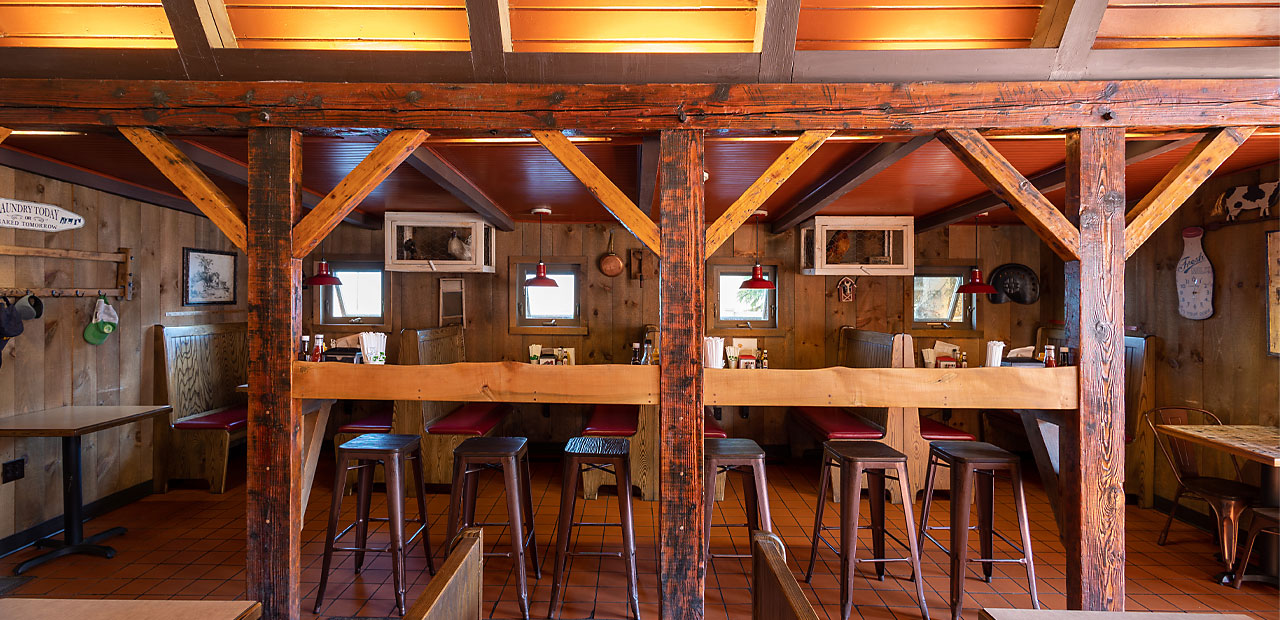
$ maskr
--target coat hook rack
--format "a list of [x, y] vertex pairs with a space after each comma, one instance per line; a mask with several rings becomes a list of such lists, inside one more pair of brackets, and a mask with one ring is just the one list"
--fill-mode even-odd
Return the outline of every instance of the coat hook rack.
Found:
[[70, 296], [79, 297], [105, 295], [128, 301], [133, 299], [135, 289], [133, 268], [134, 258], [131, 248], [122, 248], [113, 253], [64, 249], [0, 245], [0, 255], [24, 257], [112, 262], [117, 264], [116, 284], [114, 288], [76, 288], [72, 287], [38, 288], [19, 287], [7, 288], [0, 288], [0, 296], [19, 296], [27, 294], [56, 298]]

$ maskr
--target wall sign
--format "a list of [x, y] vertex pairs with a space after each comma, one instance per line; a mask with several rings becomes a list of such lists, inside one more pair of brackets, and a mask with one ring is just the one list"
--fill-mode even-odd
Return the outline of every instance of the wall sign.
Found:
[[55, 205], [0, 198], [0, 227], [56, 232], [82, 228], [85, 222], [83, 217]]

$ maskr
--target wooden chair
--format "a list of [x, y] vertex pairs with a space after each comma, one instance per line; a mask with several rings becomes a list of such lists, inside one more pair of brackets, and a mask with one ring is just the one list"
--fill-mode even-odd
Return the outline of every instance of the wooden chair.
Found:
[[427, 585], [424, 591], [403, 616], [404, 620], [479, 620], [483, 615], [483, 530], [477, 527], [463, 530], [455, 539], [453, 548], [440, 569]]
[[1236, 480], [1200, 475], [1197, 462], [1198, 450], [1191, 442], [1170, 437], [1156, 432], [1157, 425], [1222, 424], [1217, 416], [1206, 410], [1187, 407], [1160, 407], [1144, 413], [1143, 418], [1153, 435], [1173, 472], [1178, 485], [1168, 519], [1157, 540], [1158, 545], [1166, 544], [1168, 532], [1181, 499], [1185, 495], [1207, 502], [1215, 515], [1217, 526], [1215, 537], [1219, 540], [1221, 557], [1229, 573], [1234, 565], [1240, 516], [1260, 496], [1260, 490], [1241, 481], [1240, 466], [1233, 456], [1232, 461], [1236, 471]]
[[752, 620], [817, 620], [818, 616], [812, 605], [806, 598], [803, 591], [786, 562], [785, 549], [781, 539], [775, 534], [757, 530], [752, 537]]

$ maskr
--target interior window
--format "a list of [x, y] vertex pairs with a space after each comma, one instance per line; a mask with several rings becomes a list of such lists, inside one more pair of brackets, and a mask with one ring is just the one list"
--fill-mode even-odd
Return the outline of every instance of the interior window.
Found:
[[971, 296], [959, 292], [960, 287], [964, 284], [968, 268], [962, 267], [952, 270], [918, 273], [913, 277], [913, 293], [912, 302], [914, 327], [918, 329], [970, 329], [973, 325], [973, 310]]
[[384, 272], [380, 263], [347, 263], [335, 261], [330, 263], [334, 274], [343, 284], [319, 287], [322, 301], [322, 322], [326, 324], [384, 324], [387, 284]]
[[[554, 270], [549, 265], [547, 276], [557, 282], [558, 287], [524, 287], [524, 295], [523, 318], [531, 320], [538, 319], [577, 319], [577, 279], [573, 271], [564, 266]], [[534, 276], [534, 268], [524, 270], [522, 278], [526, 280]]]
[[[714, 265], [708, 267], [711, 274], [709, 281], [714, 290], [711, 296], [715, 306], [712, 310], [713, 328], [738, 329], [752, 329], [773, 328], [777, 326], [776, 290], [764, 289], [741, 289], [741, 284], [751, 278], [751, 265]], [[763, 269], [764, 279], [777, 283], [777, 265], [765, 265]]]
[[582, 315], [583, 293], [585, 286], [585, 259], [570, 258], [546, 259], [547, 276], [557, 283], [557, 287], [525, 287], [524, 282], [536, 275], [537, 258], [521, 257], [517, 259], [513, 258], [511, 265], [511, 289], [512, 300], [510, 332], [525, 334], [586, 334], [586, 321]]

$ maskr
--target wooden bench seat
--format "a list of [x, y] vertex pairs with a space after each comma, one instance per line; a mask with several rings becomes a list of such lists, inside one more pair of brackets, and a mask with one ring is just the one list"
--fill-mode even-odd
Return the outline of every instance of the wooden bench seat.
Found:
[[216, 412], [191, 416], [173, 422], [173, 428], [179, 430], [221, 430], [234, 433], [247, 429], [248, 415], [247, 405], [230, 407]]
[[967, 432], [947, 425], [922, 415], [920, 417], [920, 436], [927, 441], [975, 441], [978, 439], [972, 434]]
[[466, 403], [443, 417], [428, 424], [422, 436], [426, 484], [450, 484], [452, 480], [453, 453], [455, 448], [467, 438], [481, 436], [492, 436], [503, 421], [514, 409], [507, 403]]
[[801, 406], [791, 408], [792, 419], [797, 425], [810, 433], [820, 442], [835, 440], [873, 440], [882, 438], [885, 434], [883, 429], [875, 426], [858, 416], [840, 407]]
[[364, 418], [343, 425], [338, 428], [335, 433], [357, 435], [371, 433], [391, 433], [393, 425], [393, 408], [389, 406], [387, 408]]

